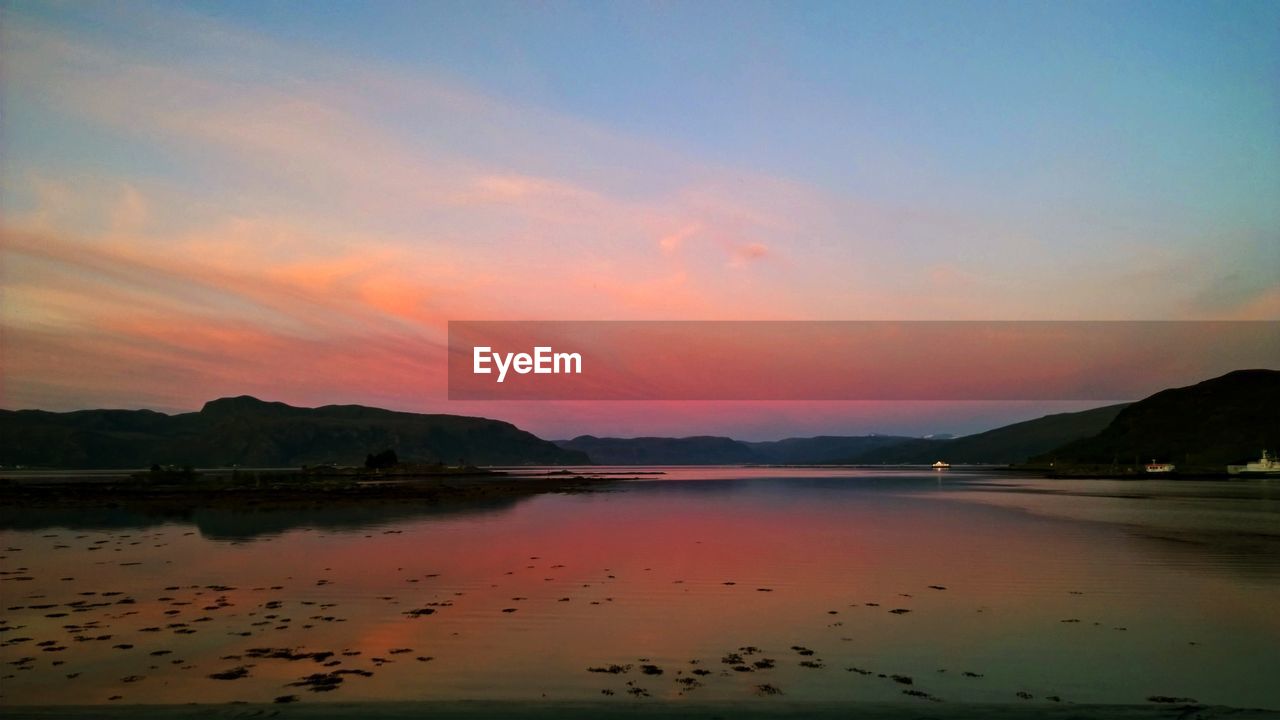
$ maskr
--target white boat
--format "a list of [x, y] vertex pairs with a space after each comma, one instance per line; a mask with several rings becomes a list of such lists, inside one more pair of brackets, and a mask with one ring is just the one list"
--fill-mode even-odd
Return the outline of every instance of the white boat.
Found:
[[1145, 465], [1145, 471], [1148, 473], [1172, 473], [1175, 469], [1175, 465], [1171, 463], [1158, 463], [1153, 458], [1152, 462]]
[[942, 470], [947, 469], [951, 466], [949, 463], [939, 460], [932, 465], [933, 469], [938, 470]]
[[1251, 462], [1244, 465], [1228, 465], [1227, 470], [1230, 475], [1273, 475], [1280, 476], [1280, 458], [1273, 457], [1264, 449], [1260, 460]]

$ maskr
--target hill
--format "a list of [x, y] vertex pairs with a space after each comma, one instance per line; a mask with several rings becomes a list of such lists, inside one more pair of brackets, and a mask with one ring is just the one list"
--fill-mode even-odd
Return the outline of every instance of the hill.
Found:
[[820, 436], [805, 438], [792, 438], [775, 441], [746, 443], [757, 456], [756, 462], [768, 464], [816, 464], [837, 463], [843, 458], [912, 441], [910, 437], [887, 435], [867, 435], [863, 436]]
[[603, 438], [587, 435], [555, 442], [560, 447], [584, 452], [597, 464], [614, 465], [803, 464], [829, 462], [848, 455], [909, 440], [903, 437], [878, 435], [862, 436], [824, 436], [761, 442], [749, 442], [714, 436], [699, 436], [679, 438], [651, 437], [625, 438]]
[[1076, 440], [1094, 435], [1106, 428], [1127, 405], [1117, 404], [1078, 412], [1053, 414], [954, 439], [913, 439], [843, 458], [846, 462], [865, 464], [929, 464], [939, 459], [958, 464], [1017, 464]]
[[602, 438], [589, 435], [555, 442], [559, 447], [585, 452], [596, 464], [613, 465], [805, 464], [928, 464], [940, 459], [962, 464], [1017, 464], [1076, 440], [1094, 435], [1103, 430], [1127, 405], [1119, 404], [1079, 412], [1054, 414], [955, 439], [920, 438], [886, 435], [848, 436], [824, 436], [764, 442], [745, 442], [726, 437], [704, 436], [680, 438], [647, 437], [631, 438]]
[[439, 414], [424, 415], [353, 405], [334, 405], [307, 409], [243, 396], [209, 401], [199, 412], [170, 415], [147, 410], [92, 410], [58, 413], [35, 410], [0, 411], [0, 465], [59, 468], [138, 468], [156, 463], [199, 466], [294, 467], [306, 464], [361, 464], [368, 453], [394, 448], [402, 460], [418, 462], [468, 463], [480, 465], [560, 464], [588, 464], [585, 454], [560, 448], [506, 422], [482, 418]]
[[755, 457], [747, 444], [727, 437], [701, 436], [678, 438], [652, 437], [626, 438], [604, 438], [585, 435], [568, 440], [555, 441], [559, 447], [585, 453], [595, 464], [610, 465], [678, 465], [743, 464], [755, 462]]
[[1224, 465], [1257, 459], [1262, 449], [1280, 450], [1280, 370], [1239, 370], [1187, 387], [1164, 390], [1123, 409], [1108, 426], [1092, 436], [1074, 441], [1034, 458], [1033, 462], [1057, 465], [1136, 465], [1154, 459], [1177, 464], [1180, 470], [1203, 469], [1221, 471]]

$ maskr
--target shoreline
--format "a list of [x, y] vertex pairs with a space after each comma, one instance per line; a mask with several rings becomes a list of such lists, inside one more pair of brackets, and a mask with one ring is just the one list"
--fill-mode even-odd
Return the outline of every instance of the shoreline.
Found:
[[110, 507], [124, 504], [160, 508], [222, 507], [265, 508], [311, 506], [337, 506], [370, 503], [415, 501], [437, 503], [516, 498], [548, 493], [576, 493], [597, 491], [623, 478], [562, 472], [531, 475], [491, 472], [413, 475], [306, 476], [296, 471], [257, 474], [241, 482], [196, 481], [186, 486], [171, 483], [155, 484], [125, 477], [85, 480], [73, 477], [13, 480], [0, 482], [0, 507]]
[[1058, 704], [1029, 702], [1020, 704], [791, 702], [781, 698], [764, 700], [711, 703], [688, 702], [514, 701], [487, 700], [331, 702], [276, 704], [96, 705], [62, 706], [4, 706], [6, 718], [28, 718], [32, 720], [143, 718], [207, 719], [269, 717], [323, 720], [358, 717], [373, 720], [397, 720], [428, 717], [438, 720], [477, 720], [489, 718], [651, 718], [667, 720], [673, 718], [796, 718], [882, 720], [934, 718], [938, 720], [1012, 720], [1024, 718], [1047, 718], [1051, 720], [1151, 720], [1196, 719], [1273, 720], [1280, 717], [1280, 711], [1182, 704]]
[[1209, 479], [1259, 479], [1279, 476], [1256, 473], [1230, 473], [1225, 470], [1216, 470], [1200, 468], [1162, 473], [1151, 473], [1121, 469], [1101, 469], [1097, 466], [1075, 466], [1056, 470], [1043, 466], [1012, 465], [1006, 464], [954, 464], [940, 470], [926, 464], [812, 464], [742, 465], [751, 468], [884, 470], [950, 472], [987, 472], [1026, 475], [1050, 479], [1097, 479], [1120, 480], [1173, 479], [1204, 480]]
[[[514, 501], [543, 494], [567, 494], [606, 491], [618, 483], [667, 474], [653, 466], [635, 466], [631, 471], [618, 466], [602, 466], [597, 473], [580, 466], [569, 468], [542, 467], [526, 471], [509, 467], [498, 469], [462, 467], [425, 471], [417, 467], [379, 471], [354, 468], [217, 468], [193, 471], [188, 475], [169, 470], [154, 473], [132, 470], [47, 470], [0, 473], [0, 510], [71, 508], [82, 510], [129, 508], [165, 514], [199, 509], [280, 510], [369, 507], [408, 503], [443, 509], [477, 503]], [[896, 465], [757, 465], [701, 466], [678, 466], [682, 468], [804, 469], [815, 470], [842, 469], [927, 472], [941, 479], [951, 474], [961, 477], [976, 472], [1057, 480], [1168, 481], [1235, 481], [1260, 479], [1250, 476], [1195, 474], [1051, 473], [1042, 468], [987, 465], [959, 465], [940, 471], [924, 466]]]

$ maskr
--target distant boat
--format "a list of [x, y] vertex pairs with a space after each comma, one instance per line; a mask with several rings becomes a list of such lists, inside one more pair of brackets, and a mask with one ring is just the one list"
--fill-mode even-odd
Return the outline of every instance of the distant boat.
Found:
[[931, 466], [936, 470], [942, 470], [947, 469], [951, 466], [949, 463], [939, 460]]
[[1273, 457], [1264, 449], [1260, 460], [1241, 465], [1228, 465], [1227, 470], [1230, 475], [1264, 475], [1268, 476], [1275, 475], [1280, 476], [1280, 458]]
[[1145, 465], [1145, 471], [1148, 473], [1170, 473], [1174, 471], [1175, 465], [1171, 463], [1158, 463], [1153, 458], [1152, 462]]

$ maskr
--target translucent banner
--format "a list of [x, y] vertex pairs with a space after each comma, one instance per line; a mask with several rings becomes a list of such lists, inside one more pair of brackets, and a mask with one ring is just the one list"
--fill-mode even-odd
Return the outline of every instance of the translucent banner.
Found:
[[1280, 321], [454, 321], [449, 323], [449, 398], [459, 400], [1133, 400], [1165, 388], [1190, 384], [1242, 368], [1280, 368]]

